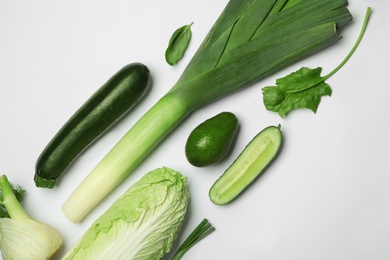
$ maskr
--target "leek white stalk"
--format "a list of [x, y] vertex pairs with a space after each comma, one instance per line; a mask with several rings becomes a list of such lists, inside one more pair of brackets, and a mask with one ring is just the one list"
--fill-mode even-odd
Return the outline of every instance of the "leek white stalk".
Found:
[[45, 260], [50, 258], [59, 248], [64, 241], [58, 231], [48, 224], [32, 219], [23, 208], [17, 199], [9, 182], [6, 176], [4, 175], [0, 177], [0, 185], [2, 193], [2, 199], [1, 203], [5, 206], [10, 218], [0, 218], [0, 249], [4, 260], [12, 259], [15, 260], [24, 260], [28, 259]]
[[[97, 165], [90, 175], [83, 181], [79, 187], [61, 208], [72, 222], [77, 223], [101, 200], [118, 184], [125, 178], [128, 172], [132, 171], [143, 158], [187, 115], [188, 109], [183, 101], [173, 95], [167, 95], [157, 102], [134, 126], [113, 148], [105, 157], [101, 163]], [[115, 173], [116, 177], [107, 179], [106, 175], [107, 172]], [[94, 197], [89, 195], [94, 193]], [[95, 187], [99, 187], [97, 191]], [[124, 153], [124, 150], [129, 151]]]
[[346, 25], [353, 19], [346, 7], [347, 0], [315, 0], [311, 1], [291, 0], [230, 0], [228, 4], [177, 82], [165, 96], [161, 99], [136, 123], [94, 169], [62, 206], [64, 214], [72, 221], [78, 223], [91, 210], [134, 169], [152, 149], [188, 115], [197, 109], [215, 100], [252, 84], [336, 42], [341, 38], [337, 33], [337, 29]]

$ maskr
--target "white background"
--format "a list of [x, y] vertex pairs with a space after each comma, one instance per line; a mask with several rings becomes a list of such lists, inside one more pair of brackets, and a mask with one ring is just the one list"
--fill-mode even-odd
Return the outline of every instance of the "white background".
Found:
[[[389, 18], [390, 2], [386, 0], [350, 0], [349, 8], [355, 20], [341, 32], [343, 38], [339, 43], [252, 86], [200, 109], [183, 122], [110, 196], [79, 224], [73, 224], [64, 216], [60, 208], [69, 195], [100, 160], [146, 110], [160, 98], [176, 81], [208, 31], [226, 4], [227, 0], [103, 1], [22, 1], [0, 0], [0, 173], [6, 174], [11, 182], [23, 186], [28, 192], [23, 204], [33, 218], [46, 222], [57, 228], [64, 237], [64, 245], [56, 256], [60, 258], [104, 210], [133, 183], [150, 170], [166, 165], [189, 177], [188, 186], [192, 197], [187, 217], [179, 237], [174, 244], [173, 251], [203, 218], [208, 218], [217, 230], [190, 250], [183, 259], [188, 259], [337, 260], [390, 260], [388, 245], [390, 238], [390, 102], [389, 65], [390, 55]], [[45, 146], [76, 109], [110, 77], [123, 66], [137, 61], [149, 66], [153, 79], [152, 91], [124, 119], [79, 157], [53, 190], [35, 188], [33, 180], [35, 162]], [[274, 84], [276, 79], [305, 66], [314, 68], [320, 66], [325, 74], [337, 66], [350, 50], [358, 35], [367, 6], [372, 6], [373, 12], [365, 37], [355, 54], [341, 70], [327, 81], [333, 89], [332, 96], [323, 98], [316, 115], [308, 110], [299, 110], [291, 113], [284, 119], [265, 109], [262, 100], [261, 87]], [[258, 132], [267, 126], [281, 124], [284, 137], [284, 145], [278, 160], [236, 200], [227, 206], [216, 206], [208, 200], [208, 189]], [[240, 128], [234, 147], [225, 159], [217, 165], [205, 168], [195, 168], [187, 162], [184, 153], [184, 144], [191, 130], [204, 120], [223, 111], [231, 111], [239, 118]], [[193, 38], [184, 59], [175, 67], [168, 66], [163, 57], [170, 37], [175, 29], [192, 21]]]

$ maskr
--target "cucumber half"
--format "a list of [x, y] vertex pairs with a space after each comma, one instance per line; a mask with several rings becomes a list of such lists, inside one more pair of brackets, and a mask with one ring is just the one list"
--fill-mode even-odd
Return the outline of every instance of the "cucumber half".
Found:
[[214, 204], [221, 205], [227, 204], [237, 197], [238, 195], [252, 183], [257, 176], [261, 174], [264, 170], [278, 154], [282, 144], [282, 134], [280, 126], [270, 126], [264, 129], [253, 138], [236, 159], [213, 185], [209, 192], [209, 197]]

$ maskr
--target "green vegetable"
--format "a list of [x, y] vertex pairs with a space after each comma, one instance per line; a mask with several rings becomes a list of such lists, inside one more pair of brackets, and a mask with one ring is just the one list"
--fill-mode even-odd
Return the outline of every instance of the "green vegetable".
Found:
[[145, 65], [138, 63], [133, 63], [124, 67], [113, 76], [100, 88], [80, 107], [51, 140], [39, 157], [36, 163], [36, 168], [34, 180], [37, 187], [54, 188], [56, 181], [66, 170], [71, 164], [85, 149], [119, 120], [142, 98], [148, 89], [150, 84], [150, 75], [149, 71]]
[[83, 260], [94, 259], [92, 260], [107, 259], [126, 259], [149, 260], [160, 259], [166, 253], [170, 251], [172, 244], [178, 233], [182, 225], [189, 201], [189, 194], [186, 185], [186, 177], [175, 171], [166, 167], [163, 167], [150, 172], [143, 176], [138, 182], [133, 185], [119, 198], [113, 203], [111, 207], [96, 220], [77, 243], [67, 252], [63, 259]]
[[185, 146], [185, 152], [187, 160], [193, 165], [199, 167], [205, 167], [216, 163], [225, 157], [230, 148], [238, 128], [238, 119], [232, 112], [222, 112], [215, 116], [206, 120], [199, 125], [190, 133]]
[[183, 119], [196, 110], [220, 98], [250, 85], [293, 63], [317, 52], [328, 46], [337, 42], [341, 38], [337, 33], [337, 29], [343, 27], [353, 19], [346, 6], [347, 0], [322, 0], [302, 1], [289, 5], [292, 0], [230, 0], [224, 10], [174, 86], [136, 123], [110, 151], [71, 195], [65, 203], [63, 208], [65, 215], [72, 215], [73, 221], [79, 221], [91, 210], [137, 166]]
[[[19, 186], [13, 187], [11, 186], [12, 189], [15, 196], [17, 200], [18, 201], [20, 202], [25, 195], [26, 191], [21, 187]], [[0, 190], [0, 218], [10, 218], [9, 214], [5, 206], [1, 203], [3, 200], [3, 193], [1, 189]]]
[[263, 130], [253, 138], [237, 158], [230, 166], [212, 186], [209, 192], [209, 197], [214, 204], [221, 205], [229, 203], [245, 190], [264, 170], [277, 156], [282, 144], [282, 134], [280, 127], [270, 126]]
[[181, 27], [176, 30], [175, 31], [171, 37], [167, 48], [165, 54], [165, 58], [168, 64], [173, 65], [174, 65], [180, 60], [181, 60], [184, 55], [184, 54], [187, 49], [192, 35], [191, 28], [192, 24], [186, 25]]
[[171, 260], [177, 260], [181, 259], [184, 254], [197, 243], [208, 235], [216, 229], [212, 226], [212, 225], [207, 219], [203, 219], [201, 222], [186, 239], [181, 245], [173, 256]]
[[[14, 192], [15, 192], [8, 180], [5, 174], [0, 177], [0, 187], [2, 192], [2, 196], [0, 202], [7, 212], [7, 217], [0, 218], [0, 248], [3, 260], [20, 259], [49, 259], [58, 249], [62, 244], [63, 241], [61, 235], [52, 227], [47, 224], [32, 219], [23, 208]], [[24, 192], [20, 187], [16, 191], [19, 197]]]
[[292, 110], [300, 108], [306, 108], [311, 109], [315, 114], [317, 110], [322, 96], [330, 96], [332, 92], [331, 88], [325, 81], [328, 79], [344, 66], [356, 50], [363, 36], [366, 29], [371, 11], [371, 8], [368, 8], [366, 14], [362, 29], [358, 38], [353, 47], [347, 56], [338, 67], [325, 76], [321, 77], [322, 68], [320, 67], [313, 69], [303, 67], [299, 70], [275, 81], [277, 86], [267, 86], [262, 89], [263, 95], [263, 101], [266, 109], [276, 112], [283, 118], [286, 114]]

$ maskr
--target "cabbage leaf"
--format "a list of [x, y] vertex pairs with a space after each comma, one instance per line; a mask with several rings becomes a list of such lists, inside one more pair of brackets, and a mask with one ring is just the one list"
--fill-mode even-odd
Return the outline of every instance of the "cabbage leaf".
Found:
[[77, 243], [68, 252], [63, 259], [135, 259], [139, 260], [144, 259], [150, 260], [159, 259], [166, 253], [170, 251], [172, 244], [178, 233], [182, 225], [189, 201], [189, 193], [186, 186], [187, 178], [178, 172], [166, 167], [162, 167], [146, 174], [111, 205], [112, 206], [96, 220]]

